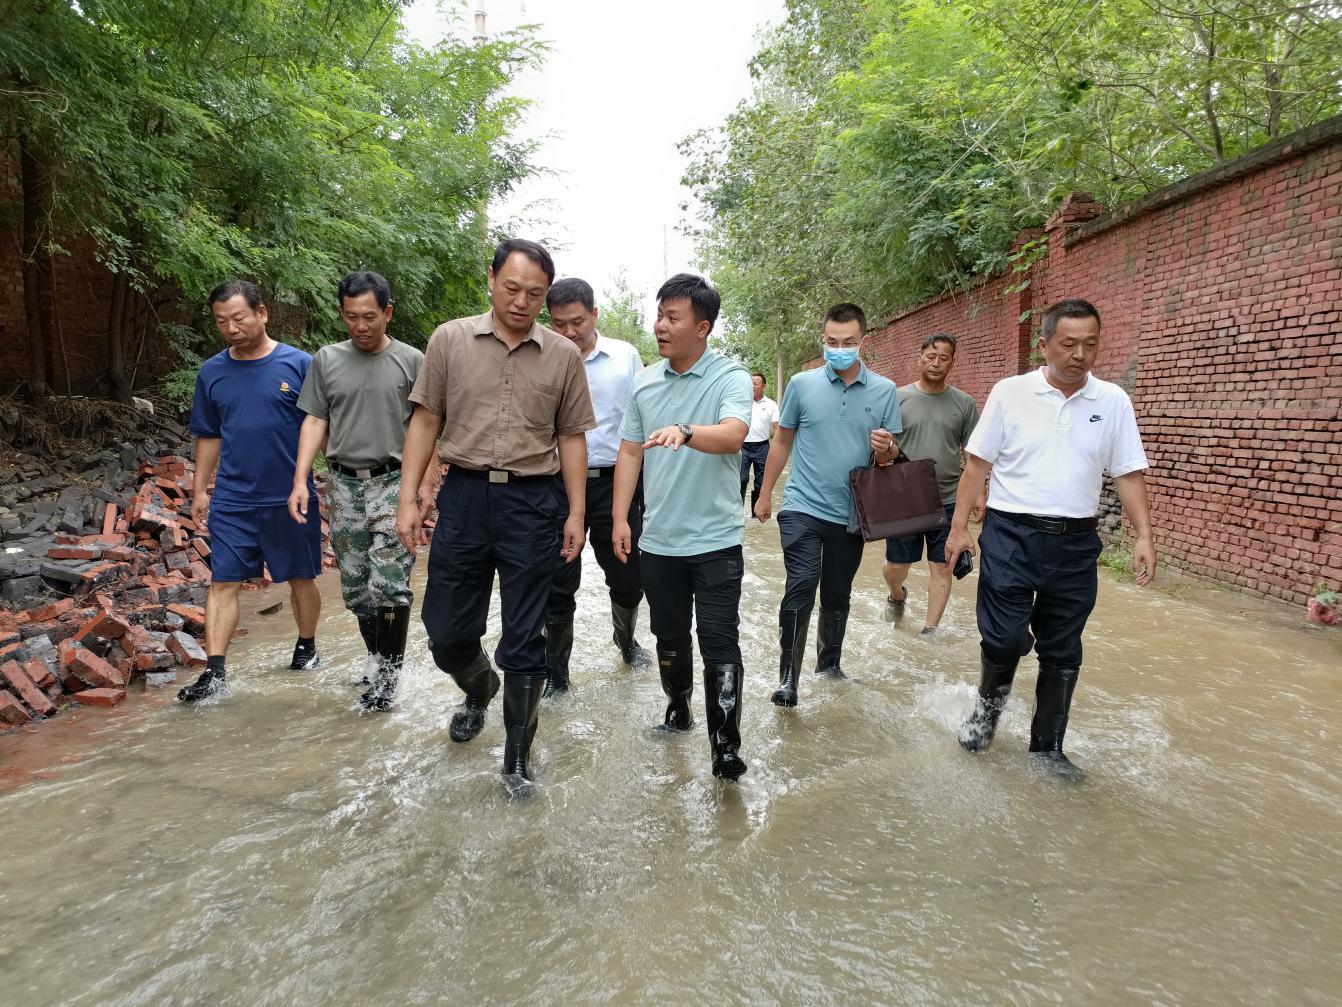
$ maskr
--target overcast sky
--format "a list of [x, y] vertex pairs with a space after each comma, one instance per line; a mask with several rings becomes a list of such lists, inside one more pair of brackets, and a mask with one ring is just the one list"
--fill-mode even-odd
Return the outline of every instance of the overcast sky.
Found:
[[[647, 301], [668, 274], [694, 267], [694, 249], [676, 229], [684, 215], [679, 207], [690, 195], [679, 185], [685, 162], [676, 150], [677, 141], [699, 128], [716, 126], [751, 90], [747, 63], [756, 50], [756, 33], [767, 24], [783, 20], [785, 0], [679, 0], [670, 4], [625, 0], [487, 0], [489, 35], [527, 23], [540, 25], [538, 35], [552, 46], [546, 63], [518, 79], [515, 92], [535, 101], [522, 132], [529, 138], [545, 137], [537, 161], [557, 174], [526, 182], [512, 198], [491, 210], [494, 220], [547, 219], [544, 235], [554, 239], [558, 275], [584, 277], [601, 293], [622, 268]], [[469, 35], [474, 0], [460, 4], [417, 0], [405, 14], [407, 27], [421, 42], [432, 43], [449, 33]]]

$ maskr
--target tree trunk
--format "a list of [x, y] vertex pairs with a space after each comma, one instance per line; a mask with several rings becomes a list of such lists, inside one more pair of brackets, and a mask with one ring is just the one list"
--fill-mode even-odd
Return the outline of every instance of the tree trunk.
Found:
[[44, 230], [50, 218], [52, 205], [51, 179], [35, 149], [35, 144], [21, 122], [18, 132], [20, 179], [22, 202], [21, 260], [25, 312], [28, 335], [28, 394], [34, 402], [41, 401], [49, 392], [48, 354], [52, 343], [52, 308], [54, 304], [50, 256], [45, 247]]
[[126, 273], [122, 271], [114, 274], [108, 325], [108, 387], [110, 399], [129, 404], [131, 395], [127, 371], [124, 334], [128, 283]]

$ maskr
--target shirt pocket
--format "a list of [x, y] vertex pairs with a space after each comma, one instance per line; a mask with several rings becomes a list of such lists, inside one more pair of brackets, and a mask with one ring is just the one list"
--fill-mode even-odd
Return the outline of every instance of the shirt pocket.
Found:
[[516, 394], [515, 411], [525, 424], [532, 427], [554, 429], [557, 424], [557, 413], [563, 390], [563, 386], [557, 383], [549, 383], [531, 378], [522, 378], [516, 382]]

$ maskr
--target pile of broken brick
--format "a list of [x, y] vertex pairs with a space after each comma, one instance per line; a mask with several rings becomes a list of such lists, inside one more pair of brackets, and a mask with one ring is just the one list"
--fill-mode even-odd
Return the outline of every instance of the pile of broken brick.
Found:
[[[55, 476], [21, 467], [0, 472], [0, 535], [0, 628], [0, 730], [48, 717], [69, 703], [112, 707], [126, 698], [128, 686], [142, 678], [149, 689], [175, 683], [179, 669], [203, 668], [204, 599], [210, 576], [208, 534], [194, 525], [189, 511], [194, 464], [186, 455], [162, 454], [155, 459], [136, 456], [134, 445], [123, 445], [120, 452], [104, 451]], [[323, 519], [327, 566], [335, 564]]]

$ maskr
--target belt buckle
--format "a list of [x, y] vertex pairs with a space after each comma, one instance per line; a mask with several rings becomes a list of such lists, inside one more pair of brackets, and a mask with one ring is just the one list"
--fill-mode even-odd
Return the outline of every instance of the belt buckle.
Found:
[[372, 477], [372, 470], [367, 468], [355, 468], [354, 473], [356, 478], [367, 480]]
[[510, 473], [506, 471], [496, 470], [491, 469], [488, 474], [488, 481], [492, 484], [505, 484], [509, 481]]
[[1047, 533], [1060, 535], [1064, 533], [1066, 529], [1066, 519], [1052, 518], [1041, 519], [1041, 529]]
[[594, 468], [589, 468], [587, 471], [587, 479], [596, 479], [600, 477], [600, 469]]

